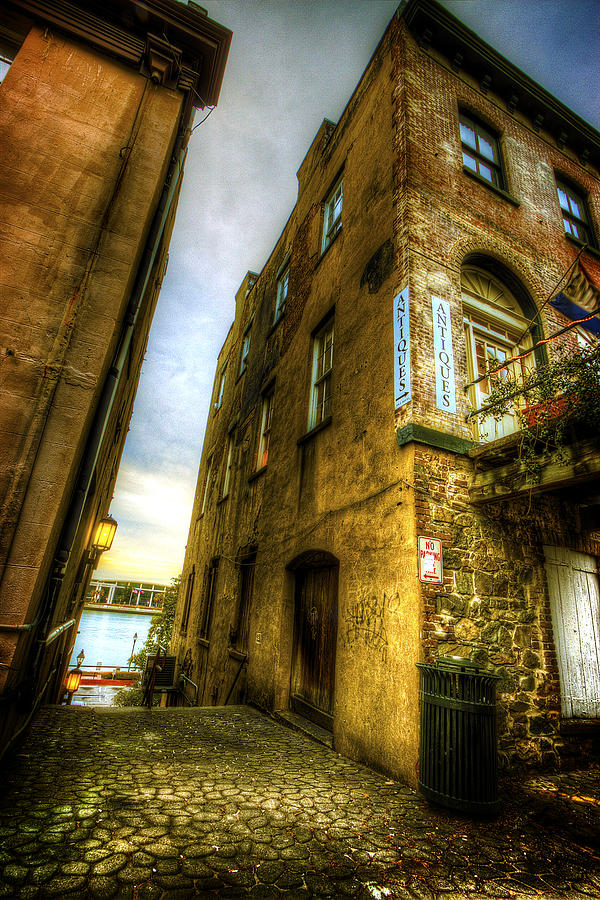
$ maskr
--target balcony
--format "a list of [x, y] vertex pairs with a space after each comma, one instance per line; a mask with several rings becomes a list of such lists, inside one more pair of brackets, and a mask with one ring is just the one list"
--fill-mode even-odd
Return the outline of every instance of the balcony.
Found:
[[580, 493], [579, 486], [586, 485], [587, 506], [600, 504], [600, 343], [585, 351], [562, 356], [531, 373], [521, 385], [503, 383], [498, 391], [477, 415], [501, 417], [509, 410], [518, 416], [519, 430], [500, 439], [474, 447], [468, 452], [474, 463], [474, 472], [469, 487], [470, 502], [480, 504], [570, 488], [574, 498]]

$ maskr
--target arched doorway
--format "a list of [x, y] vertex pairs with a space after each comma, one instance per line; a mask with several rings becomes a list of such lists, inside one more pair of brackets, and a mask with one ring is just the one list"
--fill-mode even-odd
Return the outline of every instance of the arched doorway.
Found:
[[[525, 353], [533, 347], [532, 333], [536, 333], [535, 307], [533, 318], [505, 281], [481, 265], [464, 264], [461, 273], [461, 284], [467, 358], [467, 371], [470, 384], [468, 393], [471, 406], [475, 411], [484, 409], [497, 382], [510, 379], [517, 387], [535, 364], [535, 353]], [[474, 437], [482, 441], [494, 440], [516, 431], [519, 427], [516, 409], [520, 400], [516, 397], [514, 410], [510, 410], [499, 420], [490, 415], [480, 415], [473, 419]], [[505, 361], [507, 366], [500, 368]]]
[[333, 724], [338, 605], [338, 560], [329, 553], [318, 551], [310, 551], [297, 558], [288, 568], [294, 572], [294, 632], [292, 656], [290, 692], [290, 705], [294, 711], [329, 730], [333, 730]]

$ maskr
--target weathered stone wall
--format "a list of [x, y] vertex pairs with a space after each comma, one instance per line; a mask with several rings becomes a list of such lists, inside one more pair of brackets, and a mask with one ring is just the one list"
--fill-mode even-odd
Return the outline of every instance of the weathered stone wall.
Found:
[[422, 446], [416, 451], [414, 481], [418, 531], [443, 541], [444, 586], [422, 586], [424, 616], [423, 645], [426, 662], [434, 662], [437, 656], [454, 655], [470, 659], [498, 676], [498, 723], [500, 758], [503, 766], [528, 765], [555, 766], [570, 759], [582, 747], [580, 735], [575, 743], [561, 731], [559, 679], [544, 566], [543, 545], [567, 546], [583, 552], [598, 553], [599, 548], [582, 528], [576, 507], [568, 498], [551, 494], [478, 507], [469, 503], [468, 483], [473, 463], [458, 455]]

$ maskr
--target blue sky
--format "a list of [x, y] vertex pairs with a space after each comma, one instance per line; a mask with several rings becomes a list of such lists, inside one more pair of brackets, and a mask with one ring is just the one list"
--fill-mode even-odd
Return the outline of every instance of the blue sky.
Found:
[[[231, 29], [234, 34], [218, 107], [191, 137], [183, 188], [171, 246], [169, 266], [158, 304], [111, 511], [120, 524], [112, 551], [102, 558], [96, 577], [168, 581], [181, 571], [217, 356], [234, 316], [234, 294], [248, 269], [260, 272], [293, 207], [297, 192], [296, 171], [324, 117], [337, 121], [398, 4], [390, 0], [202, 0], [210, 17]], [[593, 0], [442, 0], [442, 4], [495, 48], [596, 128], [600, 127], [600, 2]]]

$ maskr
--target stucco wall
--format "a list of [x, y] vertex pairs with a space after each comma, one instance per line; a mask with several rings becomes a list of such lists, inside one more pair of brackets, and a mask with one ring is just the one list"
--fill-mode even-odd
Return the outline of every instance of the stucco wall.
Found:
[[[154, 85], [141, 76], [58, 35], [33, 29], [25, 40], [1, 86], [0, 134], [3, 148], [0, 176], [1, 216], [0, 255], [4, 276], [1, 332], [0, 491], [3, 508], [0, 603], [5, 621], [17, 624], [30, 620], [40, 599], [37, 586], [47, 574], [92, 415], [113, 352], [147, 231], [164, 181], [180, 113], [182, 96]], [[9, 658], [16, 639], [2, 634], [3, 648]]]

